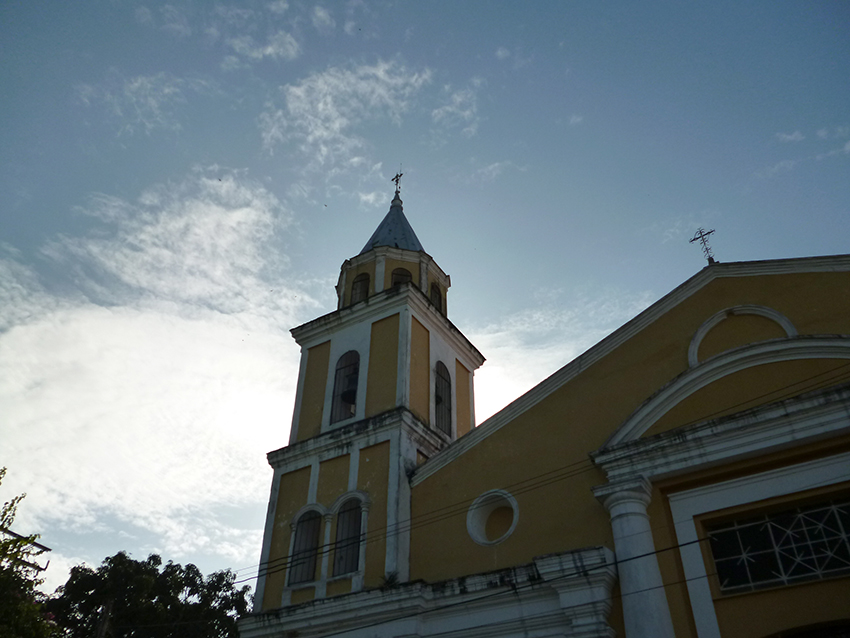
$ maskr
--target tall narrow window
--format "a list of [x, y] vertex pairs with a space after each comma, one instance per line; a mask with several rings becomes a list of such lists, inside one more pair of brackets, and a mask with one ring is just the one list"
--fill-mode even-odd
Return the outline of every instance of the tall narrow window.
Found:
[[435, 413], [436, 427], [447, 435], [451, 435], [452, 427], [452, 412], [451, 379], [448, 370], [442, 362], [438, 361], [436, 365], [435, 394]]
[[361, 535], [361, 505], [359, 499], [351, 499], [344, 503], [338, 514], [337, 520], [333, 575], [336, 576], [358, 571], [359, 561]]
[[402, 268], [397, 268], [392, 271], [391, 280], [391, 285], [396, 286], [408, 282], [412, 281], [412, 276], [409, 270]]
[[370, 277], [368, 273], [362, 273], [353, 280], [350, 299], [350, 304], [354, 304], [367, 298], [369, 291]]
[[442, 295], [440, 286], [436, 282], [432, 282], [430, 288], [430, 300], [437, 310], [442, 313]]
[[333, 423], [353, 417], [356, 413], [356, 403], [359, 373], [359, 353], [353, 350], [344, 354], [339, 360], [336, 367], [330, 423]]
[[322, 517], [318, 512], [310, 511], [301, 516], [296, 525], [290, 574], [289, 583], [294, 584], [313, 581], [315, 576]]

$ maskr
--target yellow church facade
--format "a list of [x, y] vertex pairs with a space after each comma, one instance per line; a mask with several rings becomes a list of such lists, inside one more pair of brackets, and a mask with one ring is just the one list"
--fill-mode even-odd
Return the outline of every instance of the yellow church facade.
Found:
[[447, 317], [449, 278], [418, 243], [397, 191], [389, 212], [359, 255], [343, 263], [337, 288], [338, 309], [291, 331], [303, 351], [289, 445], [267, 455], [274, 471], [253, 613], [239, 621], [242, 638], [293, 636], [432, 636], [823, 637], [850, 636], [850, 256], [711, 264], [497, 414], [475, 427], [473, 374], [485, 359]]

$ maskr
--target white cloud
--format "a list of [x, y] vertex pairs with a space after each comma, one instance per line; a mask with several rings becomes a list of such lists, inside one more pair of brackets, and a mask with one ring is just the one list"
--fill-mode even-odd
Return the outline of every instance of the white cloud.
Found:
[[276, 14], [283, 14], [288, 10], [289, 6], [288, 2], [285, 0], [276, 0], [268, 4], [268, 9], [272, 12]]
[[504, 47], [499, 47], [495, 53], [496, 59], [503, 60], [510, 57], [510, 53], [508, 49]]
[[357, 127], [365, 122], [372, 122], [386, 119], [398, 123], [419, 90], [430, 81], [431, 74], [429, 70], [414, 72], [396, 62], [380, 61], [374, 65], [363, 65], [350, 68], [336, 67], [312, 75], [298, 83], [282, 86], [283, 106], [271, 104], [258, 120], [264, 145], [270, 151], [280, 143], [293, 142], [302, 153], [310, 159], [311, 165], [324, 165], [344, 162], [366, 143], [356, 132]]
[[292, 35], [284, 31], [280, 30], [268, 38], [265, 44], [257, 44], [251, 35], [242, 35], [228, 40], [228, 44], [235, 52], [244, 57], [254, 60], [261, 60], [265, 58], [290, 61], [298, 57], [301, 52], [301, 47]]
[[776, 134], [776, 136], [780, 141], [785, 142], [795, 142], [804, 140], [805, 136], [798, 130], [790, 134], [781, 132]]
[[319, 31], [323, 33], [328, 33], [332, 31], [336, 25], [335, 21], [328, 10], [321, 6], [317, 5], [313, 8], [312, 17], [312, 22], [314, 27]]
[[756, 175], [763, 178], [771, 178], [778, 174], [791, 171], [799, 162], [798, 160], [783, 160], [771, 166], [757, 172]]
[[583, 116], [575, 114], [573, 114], [570, 118], [569, 122], [570, 126], [579, 124], [584, 120]]
[[103, 87], [85, 84], [75, 87], [77, 97], [84, 105], [89, 106], [100, 103], [105, 105], [109, 114], [119, 122], [119, 134], [133, 135], [139, 131], [149, 135], [156, 130], [179, 131], [181, 126], [177, 112], [180, 106], [187, 102], [187, 92], [202, 92], [210, 89], [210, 84], [205, 80], [179, 78], [168, 73], [162, 72], [154, 75], [125, 78], [115, 76], [109, 79]]
[[485, 82], [479, 78], [474, 78], [465, 89], [453, 90], [448, 86], [444, 87], [444, 92], [447, 98], [447, 103], [437, 108], [432, 111], [432, 121], [443, 129], [452, 129], [461, 128], [461, 134], [469, 138], [476, 134], [480, 121], [478, 113], [478, 102], [477, 93]]
[[816, 134], [819, 139], [827, 139], [829, 135], [829, 133], [828, 129], [824, 128], [817, 130]]
[[[161, 551], [171, 558], [203, 563], [198, 556], [249, 565], [256, 557], [268, 483], [264, 452], [285, 445], [299, 353], [286, 330], [317, 310], [310, 296], [288, 278], [285, 261], [273, 259], [269, 243], [290, 219], [284, 206], [264, 188], [236, 173], [219, 172], [222, 179], [200, 170], [180, 183], [150, 188], [135, 203], [100, 194], [83, 210], [101, 223], [87, 235], [56, 237], [43, 252], [65, 270], [75, 293], [52, 293], [39, 284], [38, 275], [9, 254], [0, 266], [0, 361], [0, 427], [9, 473], [4, 491], [29, 493], [18, 514], [19, 530], [40, 533], [59, 558], [82, 556], [97, 565], [105, 554], [121, 550], [119, 534], [145, 538], [144, 551]], [[234, 508], [253, 513], [234, 520]]]
[[491, 182], [501, 175], [507, 168], [517, 168], [513, 162], [509, 161], [503, 161], [501, 162], [495, 162], [480, 168], [474, 171], [472, 178], [474, 181]]

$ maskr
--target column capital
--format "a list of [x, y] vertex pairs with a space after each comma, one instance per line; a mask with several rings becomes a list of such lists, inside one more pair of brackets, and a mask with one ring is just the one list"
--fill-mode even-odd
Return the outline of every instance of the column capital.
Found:
[[627, 503], [639, 505], [645, 510], [651, 500], [652, 486], [649, 480], [643, 475], [598, 486], [592, 488], [595, 497], [612, 513], [614, 508]]

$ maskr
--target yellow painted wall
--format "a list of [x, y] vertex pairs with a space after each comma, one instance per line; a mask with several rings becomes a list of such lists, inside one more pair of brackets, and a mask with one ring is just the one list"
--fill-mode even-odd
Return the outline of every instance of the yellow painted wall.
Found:
[[386, 548], [387, 518], [387, 500], [389, 473], [389, 441], [361, 449], [358, 477], [358, 488], [368, 493], [371, 501], [367, 519], [365, 568], [364, 573], [364, 587], [368, 588], [381, 586], [384, 575]]
[[753, 315], [730, 315], [712, 328], [704, 337], [700, 344], [697, 360], [702, 361], [716, 354], [751, 343], [787, 336], [785, 330], [776, 322], [763, 316]]
[[398, 268], [405, 268], [411, 273], [413, 285], [419, 286], [419, 267], [418, 256], [414, 252], [413, 255], [417, 257], [416, 261], [405, 261], [387, 258], [385, 261], [385, 280], [384, 289], [387, 289], [391, 287], [392, 277], [392, 271]]
[[376, 265], [374, 260], [370, 260], [349, 269], [346, 273], [346, 286], [343, 305], [346, 306], [351, 303], [351, 292], [354, 279], [359, 275], [363, 273], [369, 274], [370, 279], [369, 292], [369, 296], [373, 295], [375, 291], [375, 269]]
[[430, 332], [413, 316], [411, 320], [410, 381], [410, 409], [423, 423], [430, 424], [430, 387], [431, 383], [430, 364]]
[[349, 473], [350, 455], [346, 454], [329, 460], [321, 462], [319, 468], [319, 475], [317, 487], [317, 501], [326, 507], [330, 508], [336, 500], [336, 499], [347, 491]]
[[315, 588], [311, 586], [304, 588], [293, 590], [291, 596], [291, 604], [294, 605], [301, 603], [310, 601], [315, 598]]
[[[411, 579], [438, 580], [531, 562], [536, 555], [601, 544], [613, 547], [608, 514], [592, 495], [592, 486], [607, 483], [604, 474], [592, 465], [588, 458], [642, 402], [688, 367], [687, 352], [691, 337], [704, 321], [724, 308], [745, 304], [757, 304], [775, 308], [793, 322], [800, 333], [850, 334], [850, 273], [818, 273], [724, 278], [713, 281], [547, 397], [433, 475], [414, 486], [412, 494]], [[516, 497], [520, 510], [519, 523], [511, 536], [500, 545], [481, 547], [470, 540], [466, 528], [466, 510], [476, 496], [493, 488], [504, 488]], [[450, 515], [428, 519], [428, 514], [455, 503]], [[683, 621], [679, 618], [675, 622], [678, 631]]]
[[471, 411], [472, 401], [470, 394], [470, 385], [469, 381], [470, 373], [460, 362], [456, 360], [455, 364], [456, 404], [457, 426], [457, 437], [464, 436], [472, 427]]
[[329, 581], [327, 584], [326, 593], [328, 597], [349, 593], [351, 590], [352, 583], [351, 578], [341, 578], [343, 579]]
[[328, 341], [308, 349], [304, 356], [308, 356], [301, 398], [297, 437], [297, 441], [302, 441], [320, 434], [326, 385], [328, 380], [330, 341]]
[[372, 324], [368, 373], [365, 416], [369, 417], [396, 407], [396, 394], [398, 367], [399, 329], [399, 315], [395, 314]]
[[286, 570], [284, 569], [289, 552], [292, 519], [295, 513], [307, 503], [310, 474], [311, 469], [307, 467], [282, 475], [280, 481], [271, 541], [269, 559], [269, 572], [266, 577], [266, 582], [262, 607], [264, 611], [280, 607], [285, 581]]

